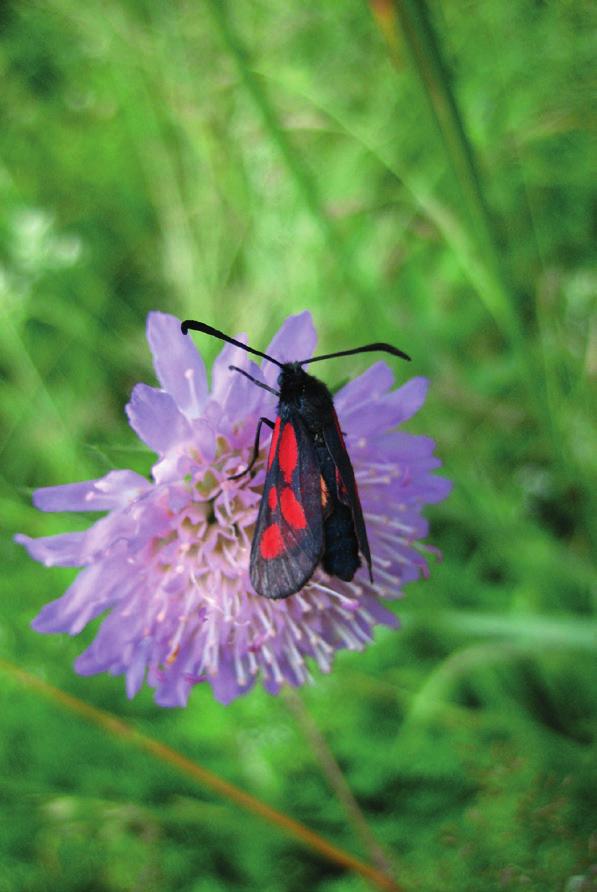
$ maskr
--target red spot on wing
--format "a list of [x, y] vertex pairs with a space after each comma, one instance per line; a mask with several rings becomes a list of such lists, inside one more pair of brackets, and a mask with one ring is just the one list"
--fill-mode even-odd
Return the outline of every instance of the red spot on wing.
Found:
[[259, 547], [261, 556], [265, 559], [268, 560], [278, 557], [284, 550], [284, 545], [280, 528], [275, 522], [265, 529], [261, 537]]
[[295, 431], [291, 423], [286, 423], [282, 431], [279, 453], [279, 462], [286, 482], [290, 483], [298, 461], [298, 448]]
[[271, 467], [276, 451], [277, 446], [280, 432], [280, 426], [281, 422], [279, 417], [277, 417], [270, 445], [270, 448], [268, 458], [268, 468]]
[[278, 501], [277, 492], [274, 486], [272, 486], [269, 491], [268, 496], [268, 503], [271, 510], [273, 511], [276, 509]]
[[306, 517], [302, 506], [296, 497], [293, 491], [290, 487], [285, 487], [281, 493], [280, 499], [282, 515], [287, 523], [296, 529], [305, 529], [307, 525]]
[[343, 480], [337, 467], [336, 470], [336, 481], [338, 494], [344, 502], [348, 497], [348, 492]]

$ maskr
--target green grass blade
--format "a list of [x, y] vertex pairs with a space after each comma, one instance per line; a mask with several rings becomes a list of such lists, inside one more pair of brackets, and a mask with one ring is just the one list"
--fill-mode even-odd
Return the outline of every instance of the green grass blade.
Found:
[[359, 298], [357, 312], [367, 319], [368, 302], [375, 297], [372, 291], [355, 268], [348, 246], [327, 212], [316, 181], [298, 151], [293, 145], [281, 120], [251, 62], [250, 54], [232, 25], [225, 4], [218, 0], [209, 0], [208, 6], [225, 47], [235, 62], [244, 85], [261, 116], [266, 133], [272, 144], [276, 147], [304, 202], [321, 231], [330, 252], [337, 264], [339, 274], [347, 290]]
[[403, 44], [417, 74], [444, 147], [446, 160], [460, 190], [471, 230], [475, 232], [479, 253], [487, 269], [484, 292], [481, 296], [504, 334], [514, 343], [521, 346], [522, 340], [518, 318], [513, 305], [512, 296], [500, 258], [492, 221], [483, 192], [476, 159], [451, 87], [449, 74], [431, 24], [424, 0], [394, 0], [394, 16], [388, 2], [372, 2], [373, 11], [386, 39], [392, 57], [396, 60], [400, 44], [396, 23], [399, 23]]

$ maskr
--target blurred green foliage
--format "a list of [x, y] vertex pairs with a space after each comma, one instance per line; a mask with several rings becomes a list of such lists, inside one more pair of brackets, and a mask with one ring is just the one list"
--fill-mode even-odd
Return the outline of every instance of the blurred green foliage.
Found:
[[[50, 0], [49, 4], [8, 2], [0, 11], [0, 340], [2, 576], [0, 627], [3, 655], [79, 696], [121, 715], [356, 853], [361, 848], [285, 700], [256, 692], [224, 709], [205, 688], [197, 688], [186, 711], [160, 711], [147, 690], [128, 703], [121, 679], [75, 677], [71, 662], [93, 635], [38, 637], [28, 624], [43, 603], [63, 592], [73, 573], [36, 566], [11, 541], [15, 529], [41, 536], [71, 528], [73, 521], [36, 513], [30, 502], [32, 488], [99, 476], [112, 466], [147, 470], [151, 462], [125, 424], [123, 408], [134, 382], [153, 380], [143, 326], [150, 308], [201, 318], [263, 346], [287, 314], [310, 308], [325, 351], [384, 336], [414, 355], [413, 370], [432, 379], [429, 401], [410, 429], [433, 435], [455, 489], [448, 502], [431, 509], [432, 541], [445, 553], [428, 580], [409, 586], [399, 633], [382, 631], [366, 654], [341, 654], [332, 673], [304, 692], [305, 704], [325, 735], [376, 836], [394, 858], [405, 890], [587, 890], [596, 888], [594, 796], [595, 668], [593, 623], [595, 444], [589, 387], [595, 366], [591, 145], [588, 127], [596, 32], [589, 2], [432, 3], [428, 10], [489, 209], [493, 264], [433, 115], [415, 58], [401, 34], [390, 53], [367, 3], [222, 4]], [[261, 824], [3, 678], [0, 744], [0, 891], [120, 892], [133, 889], [202, 892], [236, 889], [357, 891], [365, 885]], [[360, 358], [325, 370], [331, 385], [365, 367]], [[495, 306], [506, 307], [519, 333], [500, 322]], [[219, 348], [205, 339], [200, 345], [210, 359]]]

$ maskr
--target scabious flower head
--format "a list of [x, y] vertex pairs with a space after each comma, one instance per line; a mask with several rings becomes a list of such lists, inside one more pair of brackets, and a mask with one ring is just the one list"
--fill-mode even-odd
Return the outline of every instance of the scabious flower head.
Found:
[[[151, 481], [129, 470], [115, 470], [100, 479], [40, 489], [34, 495], [35, 506], [44, 511], [107, 511], [89, 530], [33, 539], [22, 534], [16, 537], [35, 559], [45, 564], [83, 568], [64, 596], [46, 605], [32, 623], [36, 631], [78, 634], [93, 618], [106, 613], [93, 644], [75, 661], [79, 674], [125, 673], [128, 696], [134, 696], [146, 677], [162, 706], [184, 706], [194, 683], [210, 681], [216, 698], [225, 704], [250, 689], [259, 678], [270, 693], [277, 693], [283, 684], [301, 685], [310, 678], [309, 665], [328, 672], [337, 649], [360, 650], [371, 641], [374, 625], [397, 626], [397, 618], [382, 603], [400, 596], [403, 585], [428, 571], [419, 540], [427, 535], [427, 523], [420, 513], [424, 504], [442, 500], [450, 490], [449, 482], [430, 473], [441, 463], [433, 455], [434, 441], [395, 429], [423, 404], [428, 383], [416, 377], [393, 391], [393, 374], [385, 362], [378, 362], [335, 394], [335, 406], [356, 473], [373, 559], [374, 584], [363, 567], [349, 583], [327, 576], [320, 567], [302, 590], [287, 599], [272, 601], [254, 593], [249, 578], [250, 545], [265, 474], [266, 438], [254, 473], [233, 481], [228, 478], [248, 466], [259, 416], [276, 417], [276, 397], [228, 368], [232, 363], [274, 387], [279, 369], [266, 361], [261, 369], [239, 348], [227, 344], [214, 363], [210, 391], [204, 364], [191, 339], [181, 334], [180, 321], [157, 311], [148, 316], [147, 333], [160, 389], [138, 383], [127, 407], [129, 422], [138, 435], [158, 455]], [[288, 318], [266, 351], [283, 362], [311, 356], [317, 340], [309, 312]]]

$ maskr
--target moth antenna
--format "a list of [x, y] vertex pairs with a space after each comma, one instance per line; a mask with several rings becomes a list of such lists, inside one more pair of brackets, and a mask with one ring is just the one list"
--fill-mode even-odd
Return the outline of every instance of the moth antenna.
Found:
[[266, 390], [279, 397], [280, 393], [265, 383], [253, 377], [249, 373], [242, 369], [238, 367], [233, 365], [228, 365], [229, 370], [235, 370], [261, 388]]
[[325, 360], [338, 357], [351, 355], [368, 352], [385, 352], [411, 362], [411, 357], [407, 354], [399, 349], [389, 344], [381, 342], [374, 343], [351, 349], [314, 357], [300, 361], [298, 365], [304, 365], [316, 361]]
[[181, 323], [181, 332], [185, 335], [191, 330], [198, 331], [220, 339], [242, 349], [247, 352], [265, 359], [273, 363], [282, 369], [282, 363], [266, 354], [249, 346], [244, 344], [220, 331], [204, 323], [194, 320], [186, 320]]

